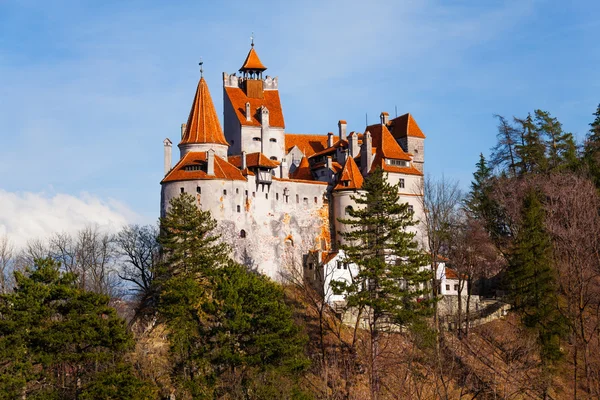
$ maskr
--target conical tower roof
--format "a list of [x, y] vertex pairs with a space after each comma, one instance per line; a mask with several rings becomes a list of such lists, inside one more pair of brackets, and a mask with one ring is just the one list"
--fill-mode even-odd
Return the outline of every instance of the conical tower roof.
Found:
[[223, 133], [207, 84], [203, 76], [199, 82], [185, 130], [181, 140], [180, 144], [209, 143], [228, 145]]
[[343, 169], [337, 185], [333, 190], [357, 190], [361, 188], [364, 180], [357, 165], [352, 157], [348, 157]]
[[262, 63], [259, 58], [255, 50], [253, 44], [242, 66], [239, 70], [240, 71], [254, 70], [263, 71], [267, 69]]

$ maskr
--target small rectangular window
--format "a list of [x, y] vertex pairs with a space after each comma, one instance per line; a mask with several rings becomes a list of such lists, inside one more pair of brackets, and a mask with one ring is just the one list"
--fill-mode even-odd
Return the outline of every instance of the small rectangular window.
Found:
[[314, 203], [317, 204], [318, 202], [318, 197], [314, 197]]
[[341, 269], [342, 267], [342, 263], [341, 261], [337, 261], [337, 269]]
[[347, 270], [348, 268], [348, 263], [343, 263], [343, 269]]
[[303, 203], [306, 204], [308, 204], [308, 198], [306, 197], [303, 198]]
[[410, 213], [414, 213], [414, 208], [411, 204], [410, 206], [409, 204], [408, 209]]
[[236, 194], [239, 194], [239, 188], [236, 188]]
[[446, 284], [446, 290], [449, 291], [450, 291], [450, 285], [448, 284]]
[[241, 211], [241, 206], [239, 205], [237, 205], [237, 212], [240, 213]]
[[199, 195], [201, 192], [201, 187], [198, 186], [196, 189], [196, 191]]
[[184, 193], [185, 191], [183, 187], [180, 188], [180, 193]]
[[247, 198], [248, 194], [248, 190], [245, 190], [245, 195]]
[[255, 197], [256, 197], [256, 193], [254, 192], [252, 192], [252, 196]]
[[299, 203], [300, 202], [298, 193], [296, 196], [296, 202]]
[[253, 137], [253, 141], [256, 141], [260, 142], [261, 140], [261, 138], [259, 137]]
[[402, 177], [400, 180], [399, 178], [399, 187], [401, 188], [405, 188], [405, 181]]
[[265, 198], [268, 199], [268, 193], [265, 193]]
[[276, 200], [279, 200], [279, 195], [280, 194], [276, 193]]
[[309, 263], [309, 270], [312, 270], [313, 268], [313, 263]]
[[277, 142], [277, 139], [275, 138], [270, 138], [270, 142]]
[[457, 291], [458, 291], [459, 287], [459, 285], [457, 284], [454, 285], [454, 290]]

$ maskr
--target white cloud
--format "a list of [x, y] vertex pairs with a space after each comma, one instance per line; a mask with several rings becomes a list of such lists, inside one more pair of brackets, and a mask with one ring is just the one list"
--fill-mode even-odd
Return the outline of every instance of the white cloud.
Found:
[[104, 200], [88, 193], [82, 193], [78, 197], [67, 194], [58, 193], [50, 195], [45, 193], [19, 192], [8, 192], [0, 189], [0, 235], [7, 235], [12, 244], [18, 249], [25, 245], [28, 240], [37, 239], [43, 239], [56, 232], [62, 232], [73, 233], [89, 225], [97, 225], [100, 229], [108, 231], [116, 231], [121, 227], [129, 223], [139, 222], [141, 218], [124, 204], [112, 199]]

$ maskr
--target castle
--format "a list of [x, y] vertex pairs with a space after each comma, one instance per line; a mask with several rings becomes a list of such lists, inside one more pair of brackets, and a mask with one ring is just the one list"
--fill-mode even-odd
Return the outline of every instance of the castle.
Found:
[[238, 75], [223, 73], [223, 131], [205, 79], [201, 76], [187, 122], [181, 126], [180, 159], [172, 168], [171, 156], [172, 142], [166, 138], [164, 142], [165, 175], [161, 183], [161, 216], [165, 215], [170, 199], [184, 192], [195, 195], [199, 207], [210, 211], [218, 223], [218, 232], [232, 248], [235, 260], [277, 279], [282, 270], [292, 265], [306, 264], [307, 254], [317, 254], [320, 262], [328, 262], [336, 258], [338, 244], [343, 240], [338, 233], [347, 228], [337, 221], [356, 205], [351, 197], [360, 191], [365, 176], [379, 166], [388, 172], [388, 180], [400, 187], [400, 201], [410, 204], [417, 220], [422, 220], [422, 207], [419, 193], [423, 176], [425, 136], [411, 115], [405, 114], [390, 120], [388, 112], [381, 112], [379, 124], [368, 125], [363, 133], [346, 131], [346, 121], [338, 120], [338, 134], [286, 134], [284, 116], [279, 94], [277, 77], [263, 76], [266, 69], [252, 45]]

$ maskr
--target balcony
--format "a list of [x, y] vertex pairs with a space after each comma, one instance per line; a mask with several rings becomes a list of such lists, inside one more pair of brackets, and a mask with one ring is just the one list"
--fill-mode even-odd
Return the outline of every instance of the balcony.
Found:
[[257, 173], [256, 178], [258, 183], [261, 184], [271, 184], [272, 182], [272, 175], [271, 170], [258, 170]]

